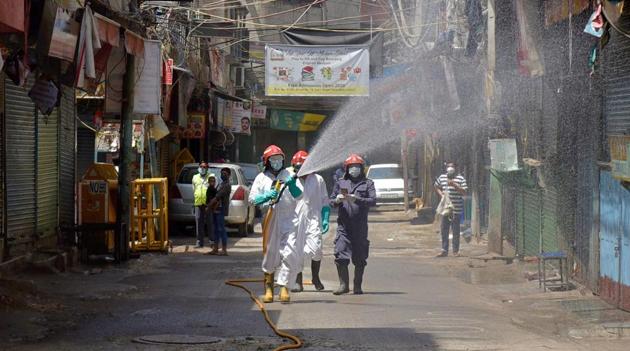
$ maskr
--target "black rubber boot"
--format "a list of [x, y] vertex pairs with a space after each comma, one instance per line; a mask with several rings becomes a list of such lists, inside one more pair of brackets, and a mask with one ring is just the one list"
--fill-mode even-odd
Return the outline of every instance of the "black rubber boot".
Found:
[[345, 294], [349, 292], [349, 278], [348, 265], [346, 264], [339, 264], [337, 263], [336, 265], [340, 284], [339, 288], [335, 291], [332, 293], [335, 295], [340, 295]]
[[296, 293], [298, 292], [302, 292], [304, 290], [303, 287], [303, 276], [301, 271], [300, 273], [298, 273], [296, 280], [296, 284], [297, 286], [293, 289], [290, 291]]
[[357, 295], [363, 294], [362, 285], [363, 276], [364, 272], [365, 266], [355, 266], [354, 274], [354, 278], [353, 293]]
[[311, 261], [312, 281], [312, 282], [314, 286], [317, 291], [321, 291], [325, 289], [325, 288], [320, 279], [319, 275], [321, 263], [321, 261]]

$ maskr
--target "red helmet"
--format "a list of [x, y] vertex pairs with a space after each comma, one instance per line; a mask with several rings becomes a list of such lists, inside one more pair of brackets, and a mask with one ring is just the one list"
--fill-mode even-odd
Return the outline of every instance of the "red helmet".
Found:
[[301, 165], [303, 165], [305, 161], [308, 156], [308, 152], [301, 150], [300, 150], [293, 155], [291, 162], [292, 166]]
[[347, 171], [348, 166], [354, 164], [359, 164], [363, 166], [365, 165], [365, 162], [363, 158], [357, 154], [350, 154], [350, 155], [344, 162], [344, 167]]
[[270, 145], [264, 150], [262, 158], [264, 164], [267, 164], [267, 162], [271, 156], [278, 155], [285, 157], [284, 153], [281, 148], [275, 145]]

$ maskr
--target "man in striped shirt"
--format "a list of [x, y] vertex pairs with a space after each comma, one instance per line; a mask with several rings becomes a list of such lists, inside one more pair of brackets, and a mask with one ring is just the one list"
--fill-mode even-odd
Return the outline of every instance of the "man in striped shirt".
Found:
[[448, 256], [449, 240], [449, 231], [452, 227], [453, 237], [453, 256], [459, 256], [460, 220], [464, 207], [464, 202], [463, 197], [466, 193], [467, 187], [466, 179], [460, 174], [456, 174], [456, 163], [449, 162], [446, 169], [447, 173], [440, 175], [436, 180], [434, 186], [436, 191], [440, 197], [447, 193], [453, 205], [453, 211], [451, 215], [447, 216], [442, 216], [441, 221], [442, 252], [437, 257], [444, 257]]

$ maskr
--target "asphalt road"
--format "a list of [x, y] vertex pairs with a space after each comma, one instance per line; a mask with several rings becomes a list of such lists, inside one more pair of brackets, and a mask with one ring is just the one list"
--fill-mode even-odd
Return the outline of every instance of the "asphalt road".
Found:
[[[241, 290], [224, 284], [224, 280], [232, 278], [260, 277], [261, 245], [260, 233], [246, 238], [233, 238], [229, 257], [208, 256], [193, 248], [194, 237], [176, 237], [174, 253], [167, 255], [149, 254], [124, 266], [108, 266], [99, 271], [67, 273], [62, 275], [29, 275], [21, 278], [33, 282], [29, 293], [38, 298], [40, 308], [5, 310], [0, 322], [0, 349], [23, 350], [270, 350], [282, 343], [282, 339], [275, 337], [248, 296]], [[515, 310], [488, 294], [484, 286], [473, 284], [466, 278], [466, 257], [438, 259], [434, 257], [439, 251], [437, 236], [430, 225], [412, 226], [403, 212], [374, 212], [371, 216], [370, 232], [371, 252], [364, 281], [365, 295], [332, 296], [337, 283], [332, 254], [333, 235], [326, 235], [322, 275], [326, 291], [316, 293], [312, 286], [306, 286], [306, 292], [292, 295], [292, 304], [267, 304], [271, 317], [281, 329], [293, 332], [305, 341], [305, 350], [592, 350], [622, 350], [628, 344], [608, 340], [586, 341], [568, 337], [552, 326], [559, 324], [554, 315], [530, 322], [525, 308], [516, 319]], [[193, 343], [201, 337], [221, 339], [215, 344], [146, 345], [134, 342], [138, 337], [158, 335], [165, 340]], [[463, 244], [462, 251], [465, 257], [484, 249], [481, 245]], [[262, 284], [249, 284], [257, 293], [262, 294]], [[510, 279], [510, 276], [493, 275], [494, 279]], [[304, 279], [311, 279], [308, 268]]]

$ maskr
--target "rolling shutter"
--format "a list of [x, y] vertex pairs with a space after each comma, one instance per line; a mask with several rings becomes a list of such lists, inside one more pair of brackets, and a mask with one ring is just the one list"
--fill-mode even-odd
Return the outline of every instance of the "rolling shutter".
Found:
[[59, 224], [74, 224], [75, 214], [75, 188], [76, 180], [75, 169], [76, 159], [75, 157], [76, 145], [75, 102], [74, 91], [71, 87], [62, 86], [62, 95], [60, 103], [59, 148]]
[[36, 223], [37, 213], [35, 177], [36, 163], [36, 115], [35, 106], [27, 93], [34, 83], [30, 78], [25, 88], [14, 85], [9, 79], [5, 79], [6, 147], [6, 188], [7, 208], [6, 213], [8, 238], [14, 242], [8, 244], [16, 244], [31, 241], [36, 231]]
[[37, 124], [37, 180], [36, 184], [37, 192], [37, 233], [40, 237], [44, 237], [56, 234], [56, 230], [58, 225], [58, 197], [59, 193], [58, 166], [58, 131], [59, 109], [56, 107], [49, 116], [44, 115], [38, 111]]

